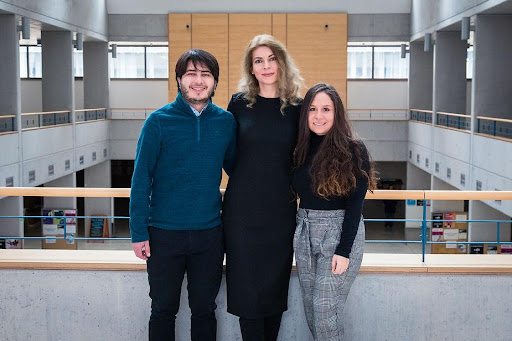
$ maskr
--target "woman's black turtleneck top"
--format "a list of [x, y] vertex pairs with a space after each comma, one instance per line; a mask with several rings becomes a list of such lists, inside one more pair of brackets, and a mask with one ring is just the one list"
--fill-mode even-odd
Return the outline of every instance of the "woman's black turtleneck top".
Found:
[[[311, 133], [309, 148], [305, 163], [295, 170], [292, 179], [292, 184], [300, 200], [300, 208], [319, 210], [336, 210], [343, 209], [345, 211], [340, 242], [335, 251], [335, 254], [348, 258], [356, 235], [362, 214], [364, 200], [368, 187], [368, 182], [366, 178], [361, 176], [356, 177], [357, 182], [355, 188], [351, 190], [349, 194], [345, 196], [331, 196], [326, 199], [319, 196], [313, 188], [310, 172], [312, 162], [325, 137]], [[362, 167], [366, 172], [369, 172], [370, 166], [368, 151], [362, 142], [360, 142], [363, 147], [363, 155], [364, 159]]]

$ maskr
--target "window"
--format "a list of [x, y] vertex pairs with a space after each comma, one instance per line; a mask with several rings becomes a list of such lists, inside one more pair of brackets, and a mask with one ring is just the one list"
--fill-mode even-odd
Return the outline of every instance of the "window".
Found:
[[20, 46], [19, 48], [20, 62], [20, 78], [27, 78], [28, 76], [28, 52], [27, 46]]
[[42, 76], [42, 53], [41, 46], [28, 46], [28, 78], [41, 78]]
[[473, 46], [469, 46], [467, 50], [466, 69], [466, 78], [468, 79], [472, 79], [473, 77], [473, 69], [474, 57], [474, 53]]
[[141, 46], [118, 46], [117, 51], [117, 58], [113, 59], [110, 59], [112, 63], [111, 72], [111, 78], [145, 78], [145, 47]]
[[147, 46], [146, 49], [146, 78], [168, 78], [168, 46]]
[[73, 73], [74, 77], [83, 77], [83, 51], [79, 50], [81, 51], [75, 49], [74, 52], [73, 59]]
[[374, 78], [383, 78], [381, 79], [391, 78], [395, 79], [402, 78], [408, 78], [409, 59], [408, 58], [409, 54], [406, 54], [406, 58], [401, 58], [401, 46], [388, 46], [384, 47], [374, 46]]
[[[30, 45], [20, 45], [20, 78], [42, 78], [42, 50], [41, 46]], [[73, 73], [75, 77], [83, 77], [83, 51], [79, 51], [75, 49], [73, 58], [74, 58], [73, 66], [74, 65]]]
[[401, 58], [401, 45], [373, 45], [369, 46], [361, 43], [352, 43], [347, 48], [347, 58], [348, 62], [347, 69], [347, 77], [354, 79], [407, 79], [409, 71], [409, 54], [406, 54], [406, 58]]
[[347, 51], [348, 66], [347, 71], [347, 78], [372, 78], [372, 47], [362, 46], [348, 46]]
[[168, 47], [163, 45], [150, 46], [140, 45], [118, 45], [117, 50], [117, 59], [109, 58], [110, 68], [110, 78], [168, 78], [169, 71], [168, 68]]

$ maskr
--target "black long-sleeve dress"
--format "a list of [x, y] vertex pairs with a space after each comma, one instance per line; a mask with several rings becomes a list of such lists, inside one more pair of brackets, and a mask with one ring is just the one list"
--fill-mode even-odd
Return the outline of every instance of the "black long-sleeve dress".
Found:
[[247, 107], [247, 102], [240, 93], [233, 95], [227, 109], [235, 116], [238, 127], [236, 164], [230, 176], [224, 199], [222, 216], [224, 226], [226, 255], [227, 311], [243, 318], [260, 318], [277, 314], [287, 310], [288, 289], [293, 255], [293, 237], [295, 228], [296, 202], [291, 187], [291, 173], [293, 153], [296, 143], [300, 106], [287, 106], [283, 115], [280, 111], [280, 98], [264, 98], [259, 96], [252, 108]]

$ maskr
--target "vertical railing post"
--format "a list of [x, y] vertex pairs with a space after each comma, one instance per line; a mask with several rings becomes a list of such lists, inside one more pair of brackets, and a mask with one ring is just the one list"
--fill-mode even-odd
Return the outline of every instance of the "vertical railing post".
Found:
[[497, 225], [497, 242], [499, 245], [500, 241], [500, 223], [498, 220]]
[[494, 121], [494, 134], [492, 135], [496, 136], [496, 131], [497, 121]]
[[67, 237], [67, 220], [64, 215], [64, 239], [68, 238]]
[[458, 117], [458, 129], [462, 128], [461, 127], [461, 117]]
[[480, 119], [477, 118], [477, 132], [480, 133]]
[[427, 230], [427, 226], [426, 209], [427, 205], [425, 197], [423, 200], [423, 207], [422, 226], [422, 262], [425, 262], [425, 252], [426, 246]]
[[39, 114], [38, 115], [38, 127], [41, 127], [41, 116], [43, 115]]

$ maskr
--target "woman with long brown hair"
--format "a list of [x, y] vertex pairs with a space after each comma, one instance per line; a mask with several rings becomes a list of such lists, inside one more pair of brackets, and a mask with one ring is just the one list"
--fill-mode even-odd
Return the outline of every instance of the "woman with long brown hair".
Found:
[[320, 83], [313, 86], [305, 96], [301, 112], [297, 145], [294, 156], [295, 168], [292, 180], [293, 186], [300, 199], [300, 205], [297, 217], [297, 227], [294, 238], [294, 248], [299, 280], [301, 286], [307, 322], [315, 340], [342, 340], [343, 328], [337, 312], [342, 310], [351, 286], [359, 270], [362, 261], [365, 233], [362, 215], [363, 204], [367, 189], [374, 189], [376, 181], [368, 152], [362, 141], [356, 137], [347, 118], [346, 112], [339, 94], [331, 85]]
[[298, 70], [283, 44], [270, 35], [258, 35], [251, 40], [245, 52], [239, 89], [239, 93], [234, 94], [227, 108], [234, 116], [238, 126], [236, 164], [230, 175], [223, 206], [223, 219], [226, 250], [227, 311], [238, 316], [243, 340], [275, 341], [278, 335], [282, 314], [287, 308], [288, 291], [293, 255], [293, 237], [295, 229], [296, 200], [291, 188], [291, 174], [293, 163], [293, 153], [296, 142], [301, 99], [298, 93], [303, 84]]

